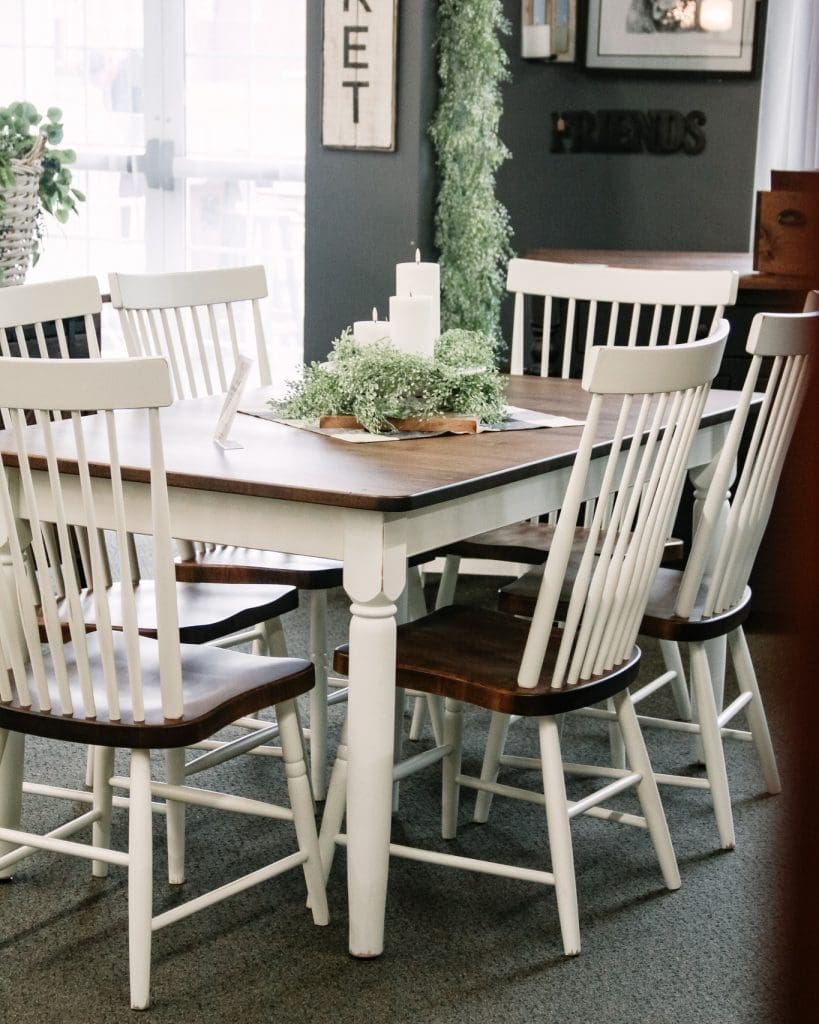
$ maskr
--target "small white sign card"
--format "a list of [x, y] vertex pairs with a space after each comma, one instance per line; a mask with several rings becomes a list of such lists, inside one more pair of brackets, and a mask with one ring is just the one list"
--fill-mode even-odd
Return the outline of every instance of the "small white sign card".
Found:
[[228, 436], [236, 414], [253, 361], [245, 356], [239, 354], [231, 383], [230, 383], [217, 423], [213, 439], [215, 443], [225, 450], [239, 449], [244, 446], [239, 442], [230, 440]]
[[324, 0], [322, 144], [329, 148], [391, 151], [395, 149], [395, 116], [397, 0]]

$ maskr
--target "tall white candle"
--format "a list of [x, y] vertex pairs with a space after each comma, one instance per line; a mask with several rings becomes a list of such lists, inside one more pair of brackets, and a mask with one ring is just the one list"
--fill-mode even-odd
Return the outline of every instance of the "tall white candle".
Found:
[[401, 351], [431, 358], [433, 356], [435, 336], [433, 329], [433, 307], [432, 298], [426, 295], [412, 296], [392, 296], [389, 301], [391, 337], [394, 345]]
[[356, 321], [353, 325], [353, 332], [354, 340], [360, 345], [368, 345], [384, 339], [389, 339], [391, 334], [389, 321], [378, 321], [377, 308], [372, 309], [372, 319], [367, 321]]
[[431, 297], [433, 306], [433, 321], [432, 326], [433, 336], [436, 340], [440, 335], [440, 269], [438, 263], [420, 262], [420, 251], [416, 249], [414, 262], [400, 263], [396, 265], [396, 295], [400, 297], [426, 295]]

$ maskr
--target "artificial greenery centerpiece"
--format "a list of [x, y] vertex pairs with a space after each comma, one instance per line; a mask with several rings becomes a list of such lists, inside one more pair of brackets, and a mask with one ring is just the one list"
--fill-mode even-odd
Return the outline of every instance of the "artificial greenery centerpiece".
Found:
[[[42, 212], [50, 214], [60, 223], [64, 223], [85, 197], [81, 191], [72, 186], [72, 175], [67, 165], [75, 161], [77, 155], [69, 148], [57, 148], [63, 137], [62, 112], [58, 107], [49, 107], [44, 118], [31, 103], [18, 101], [0, 108], [0, 249], [3, 249], [3, 233], [10, 233], [17, 228], [8, 222], [19, 199], [15, 194], [18, 178], [34, 170], [38, 176], [31, 248], [32, 263], [37, 263], [43, 231]], [[0, 280], [4, 267], [0, 266]]]
[[435, 242], [440, 254], [441, 278], [441, 311], [444, 328], [460, 327], [500, 336], [500, 308], [505, 286], [505, 268], [512, 251], [510, 243], [511, 227], [506, 209], [495, 196], [496, 169], [511, 155], [497, 134], [502, 110], [501, 83], [508, 78], [508, 60], [498, 35], [510, 33], [501, 0], [440, 0], [437, 44], [439, 85], [437, 110], [429, 130], [435, 147], [439, 182], [435, 218]]
[[301, 380], [289, 382], [285, 400], [270, 403], [272, 409], [284, 419], [313, 420], [323, 416], [352, 416], [370, 433], [385, 433], [395, 429], [391, 420], [411, 417], [417, 419], [449, 415], [473, 417], [488, 425], [500, 423], [504, 417], [505, 381], [495, 368], [495, 341], [485, 334], [459, 329], [447, 331], [436, 341], [433, 359], [399, 351], [388, 338], [365, 346], [357, 343], [348, 327], [334, 342], [326, 363], [313, 362], [306, 367]]

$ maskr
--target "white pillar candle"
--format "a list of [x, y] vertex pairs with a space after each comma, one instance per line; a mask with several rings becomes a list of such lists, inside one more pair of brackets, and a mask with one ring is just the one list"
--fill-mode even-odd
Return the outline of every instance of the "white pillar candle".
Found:
[[376, 307], [372, 309], [372, 320], [353, 322], [353, 334], [355, 342], [361, 345], [368, 345], [385, 339], [389, 339], [391, 334], [389, 321], [379, 321]]
[[396, 267], [396, 295], [400, 297], [426, 295], [432, 299], [433, 311], [433, 321], [432, 326], [433, 336], [436, 340], [440, 335], [440, 269], [438, 263], [420, 262], [420, 251], [416, 249], [415, 262], [399, 263]]
[[392, 296], [389, 301], [391, 338], [394, 345], [401, 351], [432, 358], [433, 357], [435, 336], [433, 329], [433, 302], [430, 296], [422, 295], [414, 296]]

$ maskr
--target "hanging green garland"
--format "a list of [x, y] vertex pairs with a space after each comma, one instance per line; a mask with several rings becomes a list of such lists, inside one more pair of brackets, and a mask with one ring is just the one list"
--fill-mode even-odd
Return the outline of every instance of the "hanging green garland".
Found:
[[439, 84], [438, 107], [429, 130], [437, 153], [439, 185], [435, 218], [435, 242], [440, 254], [442, 329], [461, 328], [500, 337], [500, 305], [504, 293], [506, 263], [511, 255], [509, 214], [495, 196], [495, 171], [511, 155], [497, 135], [502, 106], [500, 83], [508, 78], [508, 60], [498, 36], [510, 30], [499, 0], [439, 0], [438, 61]]

